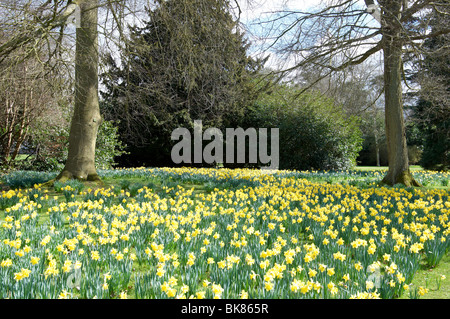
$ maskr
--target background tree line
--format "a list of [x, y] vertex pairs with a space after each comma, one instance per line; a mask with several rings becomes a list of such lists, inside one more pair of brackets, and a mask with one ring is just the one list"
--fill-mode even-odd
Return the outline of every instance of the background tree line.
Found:
[[[268, 54], [259, 59], [250, 54], [252, 45], [232, 11], [239, 2], [222, 0], [150, 1], [140, 16], [144, 19], [137, 24], [125, 19], [125, 11], [132, 7], [129, 2], [118, 11], [115, 1], [100, 1], [98, 5], [108, 7], [119, 34], [112, 49], [102, 44], [100, 48], [100, 108], [103, 119], [97, 139], [96, 164], [99, 169], [117, 166], [170, 166], [171, 132], [177, 127], [193, 128], [193, 120], [202, 119], [204, 130], [208, 127], [280, 127], [280, 168], [295, 169], [346, 169], [356, 164], [369, 165], [388, 165], [388, 157], [385, 131], [384, 82], [377, 63], [360, 54], [343, 64], [342, 56], [336, 55], [326, 63], [321, 60], [305, 60], [289, 72], [282, 72], [268, 65]], [[0, 65], [2, 70], [0, 111], [5, 115], [0, 118], [0, 165], [40, 169], [62, 169], [67, 158], [70, 121], [74, 105], [74, 84], [73, 69], [67, 61], [73, 58], [73, 41], [64, 42], [59, 36], [67, 24], [55, 24], [54, 33], [39, 45], [17, 38], [20, 48], [14, 50], [7, 33], [14, 34], [23, 23], [11, 23], [12, 11], [1, 18], [7, 28], [3, 28]], [[404, 80], [421, 88], [412, 96], [405, 114], [410, 163], [419, 163], [427, 168], [448, 169], [448, 33], [441, 31], [448, 16], [448, 1], [430, 4], [425, 1], [418, 1], [403, 10], [430, 5], [436, 7], [425, 15], [408, 20], [408, 27], [416, 34], [430, 31], [437, 36], [424, 40], [419, 49], [409, 50]], [[334, 25], [320, 47], [310, 47], [310, 57], [327, 57], [327, 45], [341, 41], [351, 46], [358, 41], [339, 37], [347, 29]], [[352, 1], [343, 1], [336, 8], [355, 8], [347, 12], [342, 10], [341, 19], [364, 15], [364, 8], [356, 10]], [[58, 5], [42, 2], [43, 7], [64, 13], [73, 1], [58, 1]], [[324, 3], [324, 9], [310, 15], [308, 19], [334, 17], [335, 13], [326, 10], [334, 3]], [[301, 52], [302, 48], [295, 48], [296, 43], [292, 41], [289, 47], [279, 47], [279, 53]], [[33, 19], [40, 18], [39, 11], [31, 11]], [[366, 29], [376, 34], [378, 29], [371, 26]], [[308, 21], [302, 16], [297, 22]], [[18, 5], [28, 1], [14, 1]]]

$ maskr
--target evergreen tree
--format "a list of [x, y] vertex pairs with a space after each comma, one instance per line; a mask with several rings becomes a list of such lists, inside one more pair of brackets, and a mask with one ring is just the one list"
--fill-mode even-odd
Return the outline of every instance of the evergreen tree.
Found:
[[120, 133], [133, 156], [131, 162], [121, 164], [128, 165], [171, 165], [170, 152], [173, 143], [170, 138], [171, 133], [177, 126], [192, 129], [194, 120], [202, 120], [204, 129], [208, 127], [222, 128], [232, 124], [235, 120], [243, 115], [246, 105], [250, 105], [254, 92], [252, 78], [254, 73], [262, 66], [263, 61], [251, 59], [247, 54], [248, 44], [229, 11], [229, 1], [221, 0], [169, 0], [157, 2], [156, 8], [148, 11], [148, 20], [144, 26], [131, 26], [126, 51], [121, 55], [120, 65], [110, 56], [108, 60], [109, 71], [102, 76], [106, 89], [103, 93], [105, 119], [120, 120]]
[[[422, 144], [423, 149], [422, 158], [420, 163], [423, 167], [428, 169], [447, 170], [450, 166], [450, 65], [450, 58], [448, 48], [450, 38], [450, 34], [444, 34], [437, 37], [431, 38], [424, 41], [424, 47], [427, 53], [421, 60], [416, 60], [417, 71], [412, 77], [413, 81], [420, 84], [421, 88], [417, 97], [417, 101], [412, 107], [412, 122], [410, 135], [414, 134], [416, 144]], [[436, 32], [444, 26], [448, 26], [449, 22], [448, 16], [441, 16], [430, 13], [430, 23], [432, 32]]]

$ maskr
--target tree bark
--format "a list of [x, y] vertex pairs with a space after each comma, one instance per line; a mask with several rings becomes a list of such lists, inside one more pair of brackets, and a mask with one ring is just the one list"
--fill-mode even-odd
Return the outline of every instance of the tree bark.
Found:
[[385, 117], [388, 160], [389, 169], [382, 182], [389, 185], [402, 184], [406, 186], [421, 186], [413, 177], [409, 168], [408, 152], [407, 147], [403, 111], [402, 84], [402, 41], [400, 35], [401, 29], [397, 22], [400, 15], [402, 1], [397, 0], [395, 1], [385, 1], [383, 19], [385, 23], [383, 34], [384, 73], [385, 91]]
[[98, 128], [102, 120], [99, 109], [98, 92], [98, 36], [97, 27], [98, 13], [97, 4], [98, 0], [85, 0], [79, 2], [80, 10], [80, 23], [76, 30], [75, 78], [75, 102], [74, 111], [71, 123], [69, 138], [68, 157], [63, 170], [56, 179], [61, 180], [74, 179], [95, 181], [99, 180], [95, 166], [95, 148]]
[[378, 133], [375, 131], [374, 137], [375, 141], [375, 145], [376, 161], [376, 166], [379, 167], [381, 166], [380, 159], [380, 149], [378, 137]]

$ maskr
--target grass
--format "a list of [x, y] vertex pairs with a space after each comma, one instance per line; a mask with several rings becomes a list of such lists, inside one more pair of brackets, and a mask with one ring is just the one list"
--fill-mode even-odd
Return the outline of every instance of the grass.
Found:
[[[450, 299], [450, 253], [447, 253], [440, 262], [437, 267], [433, 268], [429, 268], [424, 265], [422, 265], [421, 269], [417, 272], [413, 279], [411, 289], [421, 287], [428, 288], [428, 293], [422, 298], [429, 299]], [[409, 293], [404, 293], [400, 299], [409, 299]], [[446, 276], [446, 280], [441, 280], [442, 275]]]

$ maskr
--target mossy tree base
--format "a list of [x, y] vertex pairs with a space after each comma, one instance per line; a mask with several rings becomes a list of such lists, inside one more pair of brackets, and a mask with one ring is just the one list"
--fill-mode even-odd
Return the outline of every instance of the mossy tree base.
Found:
[[101, 180], [97, 173], [92, 173], [83, 175], [79, 174], [78, 176], [74, 174], [67, 170], [63, 170], [55, 179], [61, 182], [64, 182], [71, 179], [76, 179], [82, 181], [98, 182], [101, 181]]
[[61, 183], [67, 182], [67, 181], [76, 179], [82, 182], [91, 183], [101, 187], [105, 185], [104, 183], [98, 175], [97, 173], [89, 174], [88, 173], [86, 178], [82, 178], [78, 177], [67, 170], [63, 170], [56, 178], [49, 181], [43, 184], [44, 187], [53, 187], [55, 182], [63, 182]]
[[381, 183], [386, 185], [393, 186], [397, 184], [401, 184], [406, 186], [407, 187], [423, 187], [420, 183], [416, 181], [408, 169], [399, 173], [395, 174], [390, 171], [388, 173], [383, 179]]

